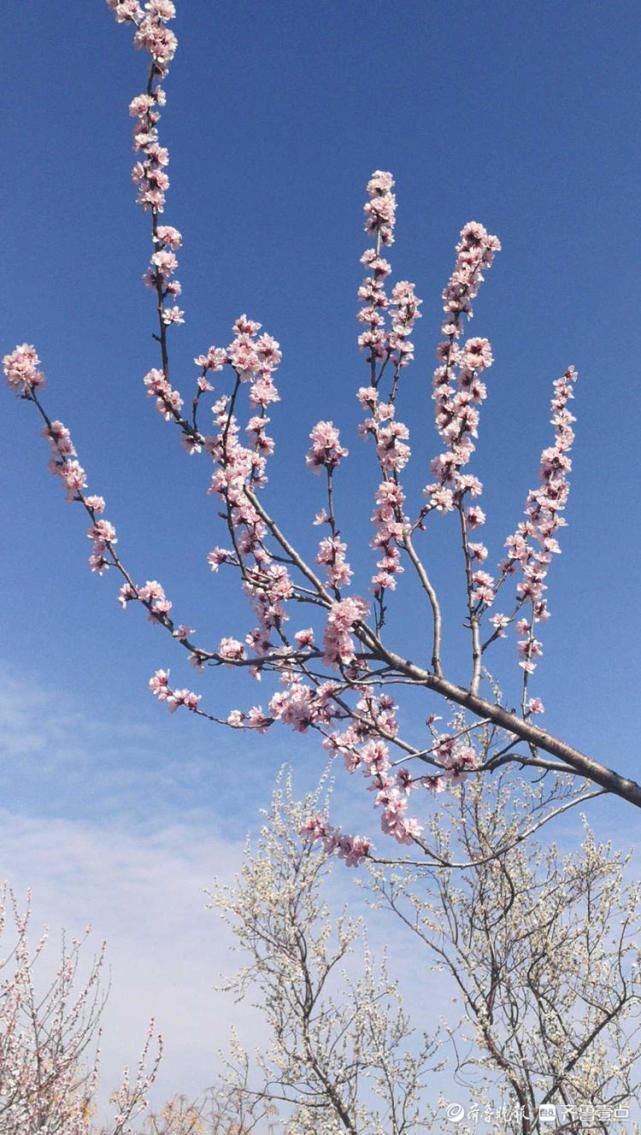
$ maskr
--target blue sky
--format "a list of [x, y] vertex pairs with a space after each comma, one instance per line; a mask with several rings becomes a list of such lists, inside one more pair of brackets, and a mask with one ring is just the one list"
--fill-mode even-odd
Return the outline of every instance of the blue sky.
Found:
[[[436, 446], [429, 395], [442, 291], [461, 224], [475, 218], [499, 235], [504, 246], [477, 301], [473, 332], [491, 338], [495, 357], [474, 468], [484, 480], [492, 560], [518, 519], [548, 433], [550, 382], [571, 362], [579, 368], [575, 470], [563, 556], [553, 564], [544, 657], [533, 687], [549, 707], [545, 724], [594, 755], [638, 778], [638, 448], [640, 335], [637, 302], [639, 149], [638, 8], [631, 3], [368, 3], [182, 1], [176, 26], [180, 47], [169, 81], [161, 138], [170, 147], [172, 186], [165, 218], [185, 234], [180, 273], [187, 324], [173, 335], [174, 374], [189, 390], [195, 353], [228, 340], [232, 319], [245, 310], [279, 339], [284, 351], [273, 430], [278, 444], [270, 491], [293, 522], [321, 507], [318, 482], [302, 470], [309, 429], [321, 417], [333, 416], [354, 456], [337, 490], [346, 533], [366, 550], [372, 471], [355, 435], [358, 413], [353, 393], [366, 377], [355, 346], [364, 185], [374, 167], [393, 170], [398, 200], [397, 241], [391, 255], [396, 277], [414, 280], [424, 305], [402, 412], [412, 429], [417, 489]], [[100, 0], [32, 1], [4, 12], [2, 53], [4, 190], [1, 204], [6, 293], [0, 320], [2, 353], [25, 340], [37, 344], [50, 383], [45, 404], [71, 428], [93, 491], [103, 493], [136, 577], [162, 579], [180, 617], [210, 642], [251, 624], [241, 601], [205, 567], [205, 553], [221, 540], [203, 462], [189, 461], [144, 396], [140, 377], [156, 363], [150, 295], [139, 282], [149, 255], [147, 220], [134, 204], [127, 104], [143, 87], [144, 61]], [[0, 507], [8, 552], [1, 563], [6, 740], [0, 773], [6, 806], [17, 824], [41, 823], [55, 849], [63, 823], [84, 834], [111, 831], [142, 841], [151, 858], [158, 834], [182, 824], [203, 852], [197, 871], [212, 874], [218, 854], [209, 840], [223, 840], [232, 863], [282, 760], [300, 758], [304, 785], [321, 769], [315, 747], [284, 731], [249, 751], [244, 738], [215, 732], [185, 715], [170, 719], [145, 691], [149, 673], [166, 664], [187, 683], [192, 678], [168, 640], [136, 611], [119, 612], [114, 579], [90, 576], [83, 520], [46, 472], [47, 452], [29, 408], [6, 395], [3, 409], [4, 485]], [[456, 569], [446, 523], [429, 536], [431, 563], [451, 607]], [[218, 671], [200, 687], [216, 711], [251, 703], [253, 691]], [[603, 820], [632, 837], [637, 816], [618, 801], [602, 812]], [[398, 602], [398, 635], [421, 642], [412, 600]], [[465, 678], [456, 629], [449, 655], [453, 678]], [[514, 672], [511, 645], [496, 664], [501, 678]], [[178, 873], [185, 866], [169, 835], [165, 847]], [[8, 848], [5, 861], [23, 876], [24, 862]]]

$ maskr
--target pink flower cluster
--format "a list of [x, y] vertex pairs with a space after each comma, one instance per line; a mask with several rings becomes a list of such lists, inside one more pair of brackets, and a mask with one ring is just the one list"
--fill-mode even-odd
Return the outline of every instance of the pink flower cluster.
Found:
[[[389, 301], [385, 289], [385, 281], [391, 271], [391, 264], [380, 255], [380, 246], [393, 244], [396, 202], [392, 191], [394, 180], [389, 172], [375, 170], [367, 186], [369, 198], [364, 207], [366, 216], [365, 231], [376, 235], [376, 247], [368, 249], [360, 259], [369, 272], [357, 292], [364, 305], [358, 312], [358, 320], [367, 328], [359, 336], [358, 345], [369, 352], [368, 359], [373, 366], [378, 359], [384, 362], [391, 358], [397, 370], [406, 366], [412, 360], [414, 349], [409, 337], [420, 314], [418, 309], [422, 301], [416, 297], [413, 284], [408, 281], [399, 281], [394, 287]], [[386, 323], [385, 311], [389, 311], [389, 328]]]
[[367, 603], [362, 599], [354, 597], [332, 603], [330, 608], [325, 630], [323, 660], [331, 666], [344, 666], [354, 661], [355, 657], [354, 642], [352, 636], [352, 632], [356, 623], [367, 616]]
[[357, 395], [359, 402], [368, 415], [358, 427], [362, 437], [372, 436], [375, 442], [379, 466], [383, 477], [376, 494], [376, 507], [372, 517], [376, 529], [371, 544], [382, 553], [377, 563], [378, 570], [372, 578], [372, 588], [376, 597], [381, 598], [386, 590], [396, 588], [396, 576], [403, 572], [398, 544], [402, 539], [408, 519], [403, 512], [404, 496], [398, 477], [408, 462], [411, 452], [407, 440], [410, 433], [404, 424], [395, 420], [395, 407], [393, 401], [381, 401], [376, 387], [360, 387]]
[[521, 666], [526, 673], [534, 672], [537, 658], [542, 654], [542, 644], [534, 636], [535, 625], [550, 617], [544, 593], [547, 588], [545, 581], [553, 555], [561, 552], [557, 536], [558, 530], [567, 524], [561, 513], [565, 510], [570, 490], [569, 476], [572, 466], [570, 453], [575, 437], [572, 426], [576, 419], [568, 408], [568, 403], [574, 397], [573, 388], [579, 375], [573, 366], [553, 383], [554, 392], [551, 402], [551, 420], [555, 433], [554, 445], [543, 450], [540, 461], [540, 486], [528, 493], [524, 520], [506, 541], [507, 557], [501, 565], [501, 578], [517, 572], [520, 577], [516, 587], [519, 604], [530, 602], [532, 613], [530, 620], [522, 619], [516, 625], [521, 636], [518, 645]]
[[4, 356], [3, 365], [5, 376], [10, 387], [20, 396], [28, 398], [33, 390], [46, 384], [44, 374], [39, 370], [40, 360], [34, 346], [25, 343], [15, 347], [14, 351]]
[[387, 590], [394, 590], [396, 586], [396, 577], [404, 571], [398, 546], [398, 542], [402, 539], [405, 525], [409, 522], [403, 511], [404, 493], [397, 480], [386, 480], [379, 485], [376, 496], [376, 505], [372, 518], [376, 530], [371, 545], [381, 553], [377, 564], [378, 572], [373, 576], [372, 585], [375, 596], [380, 597]]
[[172, 714], [179, 708], [184, 707], [193, 712], [198, 712], [201, 696], [187, 689], [172, 689], [169, 684], [169, 671], [157, 670], [149, 681], [149, 687], [152, 693], [160, 702], [164, 702]]
[[61, 421], [49, 419], [42, 408], [35, 391], [45, 383], [44, 374], [39, 370], [40, 360], [34, 347], [24, 343], [2, 359], [9, 386], [23, 397], [30, 399], [36, 403], [46, 424], [42, 434], [50, 444], [52, 454], [49, 464], [49, 471], [64, 483], [67, 493], [67, 501], [82, 503], [93, 521], [86, 534], [93, 544], [89, 560], [91, 570], [101, 575], [113, 562], [113, 548], [117, 541], [116, 529], [107, 519], [98, 519], [106, 507], [102, 496], [84, 494], [87, 484], [87, 474], [77, 458], [77, 453], [69, 430]]
[[341, 446], [339, 430], [329, 421], [319, 421], [313, 428], [310, 434], [311, 446], [306, 459], [306, 464], [317, 474], [323, 467], [329, 472], [333, 471], [344, 457], [348, 456], [348, 450]]
[[352, 570], [346, 559], [347, 544], [340, 539], [338, 535], [333, 535], [321, 539], [316, 557], [316, 562], [324, 567], [329, 581], [333, 588], [338, 589], [349, 584], [353, 574]]
[[134, 46], [149, 53], [153, 61], [154, 73], [161, 77], [165, 76], [175, 55], [177, 40], [175, 34], [164, 25], [176, 17], [176, 11], [173, 0], [149, 0], [143, 5], [137, 0], [106, 0], [108, 6], [113, 12], [118, 23], [131, 22], [137, 27], [134, 36]]
[[[493, 364], [491, 348], [487, 339], [473, 337], [460, 346], [463, 329], [463, 319], [472, 315], [472, 303], [484, 279], [483, 269], [491, 266], [495, 253], [500, 250], [500, 241], [477, 222], [469, 222], [462, 230], [456, 249], [457, 257], [453, 273], [443, 292], [444, 307], [446, 318], [442, 326], [443, 339], [437, 350], [439, 364], [434, 373], [433, 388], [436, 428], [446, 449], [432, 461], [431, 470], [437, 480], [424, 489], [429, 503], [423, 509], [423, 516], [433, 509], [444, 512], [460, 507], [466, 494], [478, 497], [483, 490], [478, 479], [460, 472], [470, 459], [475, 447], [472, 439], [478, 437], [479, 407], [488, 394], [480, 375]], [[466, 513], [469, 527], [479, 527], [485, 518], [481, 508], [473, 507]]]
[[341, 833], [340, 829], [333, 826], [322, 816], [312, 815], [307, 818], [300, 833], [305, 839], [312, 841], [322, 840], [325, 851], [328, 855], [336, 852], [345, 862], [348, 867], [357, 866], [369, 855], [372, 845], [369, 839], [356, 835], [346, 835]]
[[332, 756], [342, 756], [347, 770], [352, 774], [359, 769], [370, 782], [369, 788], [374, 794], [374, 805], [382, 810], [381, 829], [403, 845], [419, 840], [422, 829], [416, 819], [408, 815], [409, 796], [418, 787], [425, 787], [424, 778], [413, 779], [406, 768], [402, 767], [394, 772], [390, 759], [388, 742], [393, 741], [399, 732], [394, 700], [386, 693], [376, 697], [364, 688], [354, 713], [347, 727], [341, 732], [335, 731], [327, 733], [324, 746]]
[[435, 778], [427, 778], [428, 782], [427, 787], [434, 791], [442, 791], [446, 781], [454, 783], [464, 780], [469, 773], [479, 766], [478, 756], [473, 747], [462, 739], [445, 734], [440, 736], [435, 747], [435, 756], [444, 771]]

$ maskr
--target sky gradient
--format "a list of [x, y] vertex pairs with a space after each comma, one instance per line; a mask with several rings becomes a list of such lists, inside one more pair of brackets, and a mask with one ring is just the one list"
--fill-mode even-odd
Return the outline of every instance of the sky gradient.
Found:
[[[371, 460], [358, 441], [355, 391], [367, 378], [355, 345], [364, 187], [373, 168], [393, 170], [398, 201], [397, 241], [390, 253], [396, 277], [413, 280], [424, 303], [401, 416], [411, 424], [417, 492], [437, 445], [429, 393], [440, 319], [440, 298], [462, 223], [476, 218], [504, 243], [476, 304], [471, 333], [490, 337], [495, 356], [473, 469], [484, 481], [491, 562], [516, 524], [548, 438], [551, 381], [573, 362], [581, 374], [573, 409], [578, 418], [567, 532], [549, 578], [552, 619], [544, 628], [544, 658], [531, 688], [546, 702], [546, 727], [638, 780], [639, 380], [639, 158], [638, 9], [636, 4], [463, 2], [338, 3], [181, 0], [176, 27], [180, 45], [167, 85], [160, 140], [170, 148], [172, 185], [164, 219], [185, 235], [180, 268], [187, 325], [171, 336], [175, 382], [191, 389], [194, 354], [229, 341], [232, 320], [245, 310], [280, 341], [284, 354], [272, 430], [277, 442], [268, 495], [311, 547], [321, 489], [303, 467], [310, 427], [321, 417], [334, 417], [353, 456], [336, 490], [354, 562], [366, 566], [373, 481]], [[154, 668], [168, 665], [181, 685], [195, 679], [165, 636], [136, 610], [119, 611], [114, 579], [89, 574], [84, 520], [46, 471], [47, 453], [31, 408], [5, 394], [3, 416], [2, 675], [0, 774], [6, 820], [0, 840], [0, 875], [32, 888], [51, 925], [95, 921], [109, 938], [126, 1000], [139, 1000], [138, 1033], [191, 915], [198, 959], [189, 969], [190, 996], [217, 977], [202, 889], [215, 870], [232, 873], [282, 760], [298, 761], [301, 791], [314, 781], [324, 762], [317, 746], [283, 730], [255, 744], [153, 704], [145, 686]], [[134, 204], [128, 102], [144, 85], [144, 60], [100, 0], [32, 0], [4, 12], [2, 54], [4, 185], [0, 206], [5, 264], [0, 353], [23, 341], [36, 343], [48, 378], [45, 406], [70, 427], [93, 491], [103, 494], [135, 577], [161, 579], [178, 615], [211, 643], [252, 626], [242, 598], [206, 568], [206, 551], [223, 540], [203, 461], [189, 460], [144, 395], [141, 376], [156, 363], [151, 296], [140, 283], [149, 255], [148, 220]], [[464, 681], [452, 535], [445, 521], [426, 538], [451, 620], [450, 670]], [[171, 908], [155, 979], [137, 971], [130, 958], [148, 941], [131, 913], [141, 904], [142, 878], [148, 889], [151, 927]], [[204, 1071], [188, 1048], [191, 1024], [179, 1015], [180, 993], [170, 1014], [179, 1042], [170, 1082], [196, 1091]], [[250, 704], [254, 691], [218, 670], [197, 686], [215, 713]], [[638, 816], [618, 800], [598, 810], [597, 821], [634, 840]], [[419, 650], [424, 631], [401, 587], [394, 620], [399, 635]], [[497, 675], [508, 684], [515, 671], [512, 641], [497, 660]], [[103, 898], [110, 887], [122, 888], [118, 907]]]

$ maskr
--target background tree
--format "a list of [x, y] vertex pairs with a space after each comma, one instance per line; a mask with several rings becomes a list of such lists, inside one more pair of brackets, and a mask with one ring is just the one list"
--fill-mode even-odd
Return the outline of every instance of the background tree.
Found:
[[178, 1095], [167, 1101], [157, 1112], [153, 1112], [145, 1119], [144, 1130], [151, 1135], [220, 1135], [211, 1127], [207, 1127], [204, 1115], [205, 1111], [204, 1106], [190, 1101], [183, 1095]]
[[329, 852], [299, 836], [307, 815], [318, 807], [321, 790], [301, 803], [293, 800], [290, 779], [281, 779], [274, 793], [271, 808], [255, 849], [248, 845], [238, 884], [214, 891], [213, 902], [234, 930], [240, 948], [249, 961], [228, 986], [240, 996], [256, 995], [270, 1030], [270, 1048], [256, 1057], [256, 1070], [252, 1076], [250, 1058], [235, 1039], [223, 1092], [234, 1092], [246, 1101], [287, 1105], [287, 1135], [334, 1135], [367, 1131], [368, 1135], [405, 1135], [425, 1129], [420, 1113], [426, 1077], [435, 1068], [436, 1030], [417, 1039], [402, 1004], [397, 984], [388, 977], [385, 962], [371, 956], [361, 922], [345, 913], [332, 919], [324, 895], [332, 868]]
[[503, 771], [491, 782], [466, 781], [430, 825], [434, 850], [444, 863], [459, 859], [466, 869], [448, 867], [427, 871], [421, 863], [398, 865], [391, 874], [374, 867], [371, 876], [380, 900], [411, 931], [435, 969], [450, 976], [464, 1011], [461, 1023], [448, 1026], [456, 1057], [456, 1081], [467, 1089], [473, 1102], [470, 1115], [488, 1115], [502, 1130], [525, 1135], [537, 1131], [578, 1132], [590, 1127], [609, 1133], [639, 1130], [629, 1119], [638, 1102], [641, 1073], [640, 887], [626, 880], [627, 857], [596, 840], [585, 820], [582, 845], [563, 854], [557, 846], [519, 840], [520, 812], [538, 813], [549, 790], [546, 784], [530, 786]]
[[[596, 840], [585, 822], [582, 846], [568, 853], [520, 837], [524, 814], [534, 816], [577, 799], [572, 783], [528, 785], [505, 769], [489, 783], [471, 780], [459, 785], [431, 821], [431, 840], [443, 866], [426, 867], [423, 860], [370, 865], [373, 905], [388, 909], [416, 939], [414, 979], [424, 972], [446, 974], [462, 1016], [446, 1025], [438, 1057], [451, 1072], [453, 1097], [464, 1087], [468, 1133], [483, 1121], [493, 1129], [523, 1135], [543, 1131], [575, 1133], [590, 1128], [621, 1135], [640, 1129], [631, 1121], [638, 1097], [641, 1065], [641, 1013], [639, 885], [625, 881], [626, 857]], [[249, 1100], [286, 1100], [295, 1110], [285, 1126], [288, 1135], [334, 1132], [452, 1131], [452, 1116], [443, 1099], [439, 1108], [428, 1072], [435, 1042], [407, 1049], [412, 1027], [384, 970], [365, 952], [360, 962], [359, 927], [350, 918], [333, 921], [322, 901], [334, 836], [309, 841], [320, 821], [331, 834], [327, 797], [294, 801], [289, 782], [278, 786], [257, 848], [248, 847], [239, 886], [216, 893], [216, 904], [233, 926], [241, 949], [251, 960], [234, 985], [240, 995], [257, 990], [270, 1029], [271, 1049], [257, 1059], [262, 1078], [251, 1077], [249, 1058], [238, 1043], [227, 1082]], [[356, 943], [361, 970], [351, 983], [342, 975], [339, 994], [329, 997], [329, 978]], [[379, 1095], [379, 1107], [372, 1109], [372, 1093]]]
[[[99, 1023], [106, 997], [101, 981], [105, 955], [104, 943], [88, 967], [83, 965], [83, 947], [88, 936], [62, 940], [58, 965], [53, 977], [39, 976], [46, 964], [43, 959], [48, 940], [47, 931], [33, 944], [29, 941], [30, 906], [22, 913], [14, 897], [4, 886], [0, 890], [0, 936], [5, 937], [0, 964], [0, 1134], [5, 1135], [90, 1135], [95, 1107], [100, 1035]], [[146, 1105], [146, 1093], [155, 1076], [161, 1053], [160, 1037], [155, 1037], [152, 1023], [133, 1081], [126, 1070], [113, 1099], [118, 1111], [103, 1135], [127, 1135], [130, 1122]], [[150, 1055], [154, 1038], [158, 1047], [156, 1057]], [[7, 941], [9, 928], [13, 930], [13, 941]]]

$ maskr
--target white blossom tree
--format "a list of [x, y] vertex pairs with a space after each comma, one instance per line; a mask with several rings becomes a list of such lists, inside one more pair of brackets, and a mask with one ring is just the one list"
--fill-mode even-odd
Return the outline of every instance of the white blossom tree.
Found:
[[239, 947], [250, 961], [226, 987], [243, 997], [249, 990], [258, 995], [271, 1036], [269, 1051], [258, 1055], [253, 1077], [249, 1057], [235, 1038], [223, 1091], [233, 1090], [249, 1103], [283, 1102], [288, 1110], [287, 1135], [357, 1135], [405, 1135], [425, 1129], [420, 1115], [425, 1077], [435, 1067], [436, 1033], [415, 1037], [395, 982], [389, 978], [384, 960], [374, 959], [367, 946], [363, 923], [345, 912], [332, 919], [323, 891], [333, 868], [329, 852], [299, 835], [307, 815], [318, 806], [321, 790], [301, 803], [293, 800], [290, 780], [281, 778], [255, 849], [248, 846], [238, 884], [216, 889], [212, 901], [235, 931]]
[[641, 887], [626, 878], [627, 858], [608, 843], [598, 842], [583, 817], [583, 842], [569, 851], [519, 838], [520, 813], [537, 814], [549, 792], [568, 792], [568, 786], [528, 785], [503, 770], [491, 784], [471, 780], [459, 786], [452, 801], [431, 822], [431, 840], [443, 862], [460, 861], [465, 869], [447, 866], [427, 871], [421, 862], [400, 864], [391, 871], [372, 865], [372, 881], [379, 900], [409, 929], [432, 969], [449, 975], [463, 1010], [461, 1020], [448, 1026], [455, 1057], [455, 1081], [469, 1091], [471, 1117], [490, 1116], [502, 1131], [525, 1135], [541, 1130], [574, 1133], [590, 1128], [609, 1133], [639, 1131], [629, 1122], [641, 1085]]
[[[592, 1127], [610, 1135], [639, 1131], [630, 1121], [641, 1082], [640, 886], [626, 881], [627, 857], [595, 839], [585, 821], [582, 842], [568, 853], [521, 838], [523, 819], [576, 802], [575, 786], [558, 782], [528, 786], [504, 768], [490, 784], [471, 780], [460, 784], [431, 824], [431, 843], [442, 864], [426, 867], [423, 860], [370, 863], [371, 882], [362, 880], [373, 906], [387, 908], [416, 941], [414, 978], [450, 986], [459, 1010], [443, 1027], [437, 1054], [451, 1081], [454, 1102], [465, 1089], [465, 1125], [458, 1130], [472, 1132], [480, 1119], [509, 1135], [532, 1135], [536, 1132], [576, 1133]], [[271, 1046], [253, 1062], [236, 1040], [225, 1083], [249, 1104], [285, 1101], [292, 1108], [286, 1135], [452, 1131], [446, 1100], [436, 1101], [427, 1074], [437, 1050], [436, 1034], [418, 1050], [408, 1047], [412, 1025], [384, 968], [362, 949], [359, 925], [347, 916], [331, 919], [321, 891], [329, 875], [328, 848], [308, 839], [310, 817], [328, 819], [328, 797], [294, 801], [289, 781], [279, 783], [256, 849], [249, 847], [238, 886], [216, 891], [215, 904], [232, 924], [248, 964], [230, 986], [241, 996], [257, 991], [270, 1030]], [[330, 991], [330, 981], [351, 950], [358, 967], [351, 979], [341, 974], [337, 991]]]

